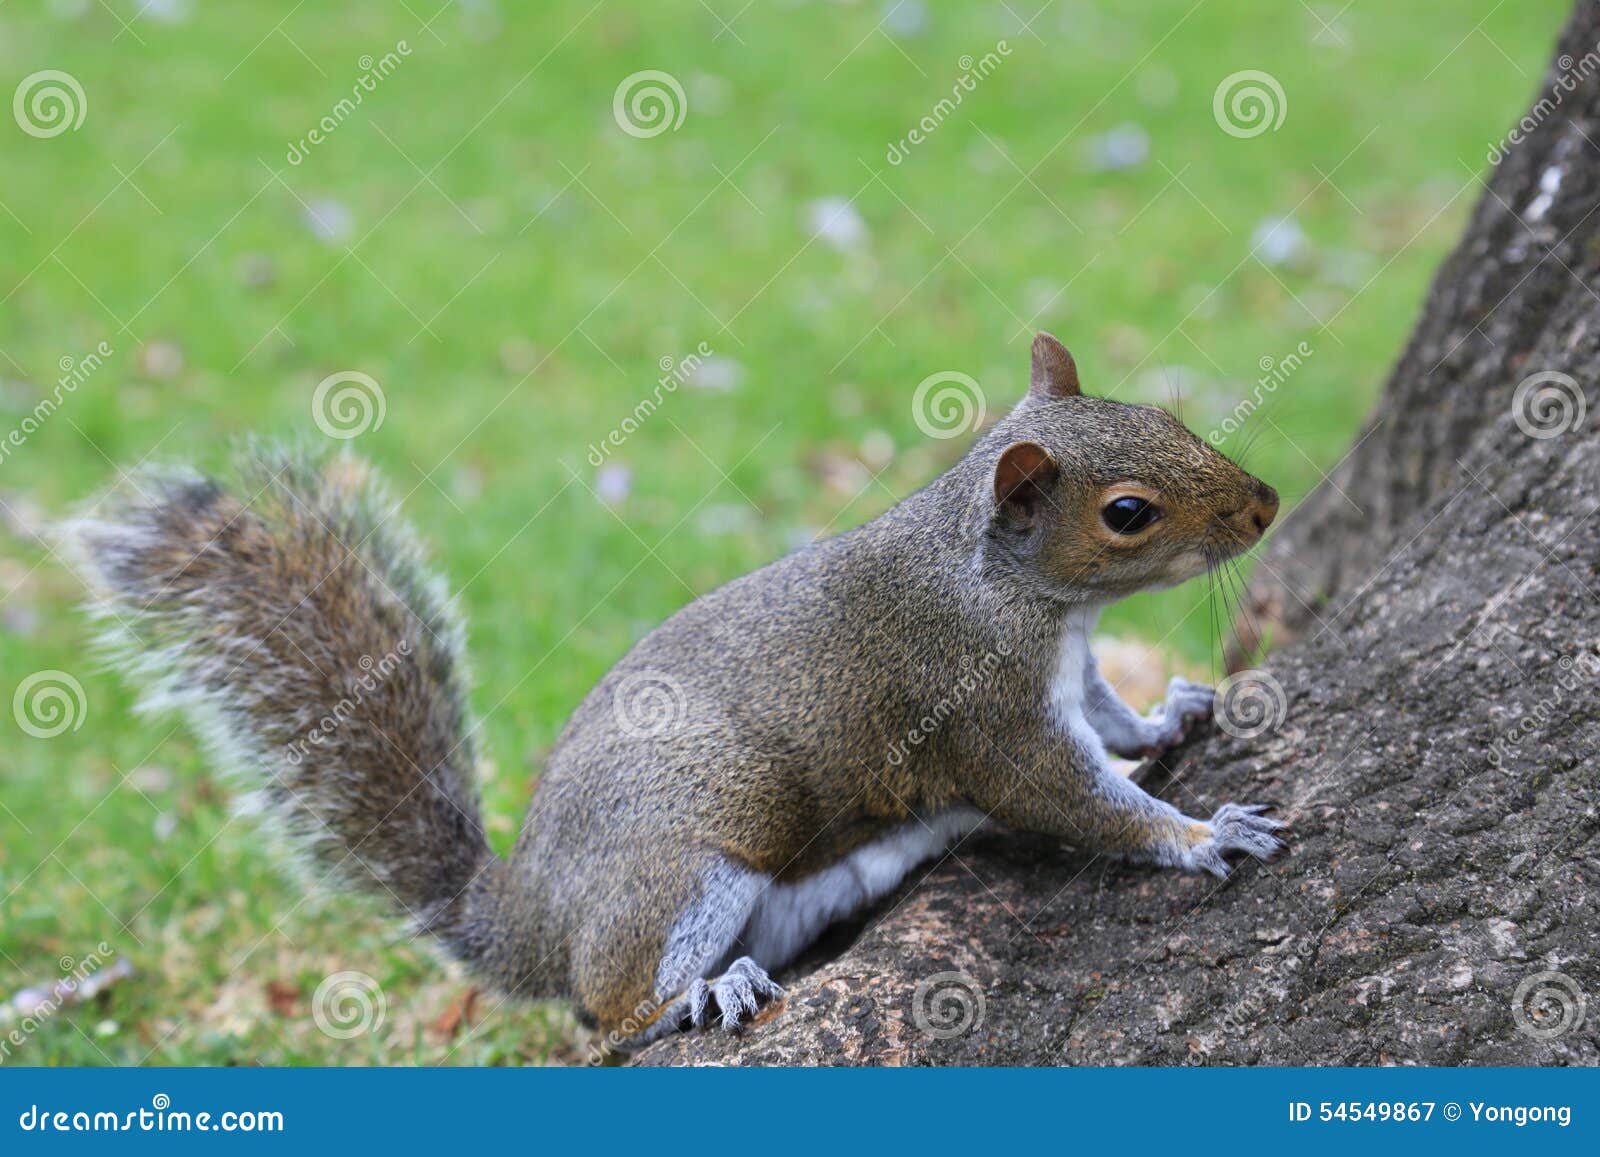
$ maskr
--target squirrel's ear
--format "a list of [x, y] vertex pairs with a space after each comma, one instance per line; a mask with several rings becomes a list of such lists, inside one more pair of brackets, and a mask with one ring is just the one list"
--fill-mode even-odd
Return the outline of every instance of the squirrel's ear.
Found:
[[1059, 474], [1059, 467], [1044, 447], [1032, 442], [1020, 442], [1007, 447], [1002, 453], [996, 467], [994, 478], [994, 495], [999, 512], [1029, 527], [1037, 520], [1040, 510]]
[[1047, 332], [1039, 332], [1032, 343], [1029, 394], [1042, 399], [1074, 397], [1081, 393], [1075, 363], [1071, 355], [1061, 342]]

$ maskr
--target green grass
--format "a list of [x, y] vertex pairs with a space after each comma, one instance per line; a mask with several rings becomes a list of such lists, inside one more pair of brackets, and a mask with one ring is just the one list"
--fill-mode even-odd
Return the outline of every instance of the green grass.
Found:
[[[194, 6], [187, 19], [130, 18], [137, 5], [15, 1], [0, 8], [0, 88], [47, 67], [71, 72], [89, 97], [81, 129], [40, 140], [0, 121], [0, 431], [18, 428], [70, 359], [108, 342], [114, 354], [0, 465], [0, 689], [7, 698], [30, 672], [63, 669], [82, 682], [88, 707], [78, 730], [39, 740], [6, 723], [0, 758], [0, 996], [54, 979], [104, 940], [138, 970], [104, 997], [49, 1017], [0, 1063], [533, 1063], [573, 1059], [580, 1039], [565, 1008], [478, 1007], [473, 1028], [449, 1037], [431, 1026], [466, 987], [370, 910], [305, 889], [282, 870], [203, 765], [186, 730], [131, 715], [128, 688], [92, 663], [71, 577], [28, 533], [148, 456], [221, 465], [227, 440], [251, 431], [316, 439], [311, 393], [327, 374], [359, 369], [382, 384], [386, 419], [353, 443], [386, 471], [469, 612], [494, 840], [508, 844], [542, 759], [568, 711], [630, 642], [696, 594], [779, 555], [800, 539], [865, 521], [942, 469], [964, 445], [921, 435], [909, 404], [915, 384], [939, 370], [970, 373], [998, 413], [1023, 391], [1030, 331], [1049, 327], [1074, 348], [1088, 390], [1164, 402], [1174, 381], [1197, 430], [1214, 429], [1272, 360], [1306, 342], [1314, 352], [1244, 430], [1266, 428], [1248, 463], [1293, 502], [1343, 453], [1472, 203], [1487, 148], [1522, 111], [1568, 3], [1355, 2], [1324, 32], [1339, 4], [1054, 3], [1024, 32], [1003, 4], [934, 5], [921, 35], [886, 36], [879, 4], [601, 3], [448, 6], [424, 29], [438, 3], [265, 6], [240, 0]], [[588, 450], [655, 388], [660, 358], [681, 358], [702, 342], [744, 370], [734, 391], [681, 389], [614, 454], [631, 472], [631, 492], [613, 511], [595, 500]], [[1120, 606], [1105, 623], [1203, 671], [1216, 644], [1201, 585]], [[354, 1040], [330, 1040], [307, 1013], [317, 983], [341, 968], [372, 974], [386, 993], [384, 1026]], [[620, 132], [611, 105], [621, 78], [645, 68], [670, 71], [689, 94], [682, 127], [647, 140]], [[1212, 117], [1220, 79], [1250, 67], [1272, 72], [1288, 96], [1283, 126], [1250, 140], [1224, 135]], [[410, 55], [298, 166], [284, 155], [358, 80], [363, 53], [380, 57], [404, 39]], [[1010, 53], [899, 166], [884, 155], [1002, 37]], [[823, 197], [853, 198], [871, 241], [853, 253], [808, 240], [807, 206]], [[1248, 256], [1260, 222], [1291, 215], [1308, 240], [1304, 260], [1270, 268]], [[1149, 157], [1127, 170], [1097, 171], [1089, 141], [1127, 123], [1148, 133]], [[331, 244], [305, 227], [303, 203], [336, 202], [353, 231]]]

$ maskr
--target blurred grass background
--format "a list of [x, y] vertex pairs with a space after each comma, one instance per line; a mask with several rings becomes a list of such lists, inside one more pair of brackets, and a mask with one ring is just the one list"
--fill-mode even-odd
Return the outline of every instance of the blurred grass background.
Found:
[[[351, 443], [385, 470], [468, 611], [494, 840], [506, 846], [563, 716], [631, 642], [690, 598], [811, 538], [867, 520], [954, 460], [967, 440], [929, 440], [913, 420], [911, 391], [933, 372], [971, 374], [996, 415], [1024, 390], [1031, 331], [1049, 327], [1075, 350], [1088, 391], [1182, 405], [1192, 427], [1208, 433], [1301, 341], [1313, 351], [1238, 436], [1260, 435], [1247, 463], [1294, 502], [1343, 454], [1476, 195], [1487, 149], [1524, 109], [1567, 2], [1154, 3], [676, 2], [270, 4], [176, 0], [14, 0], [0, 8], [0, 88], [47, 68], [70, 72], [88, 100], [82, 127], [42, 140], [0, 118], [0, 429], [18, 430], [63, 372], [105, 342], [113, 353], [0, 463], [0, 692], [42, 669], [69, 671], [86, 690], [80, 727], [44, 740], [7, 725], [0, 751], [0, 997], [51, 981], [104, 940], [137, 971], [102, 997], [45, 1018], [0, 1063], [534, 1063], [575, 1059], [583, 1038], [563, 1006], [462, 1008], [467, 986], [374, 913], [304, 888], [284, 873], [172, 721], [133, 718], [128, 689], [93, 663], [73, 579], [34, 534], [146, 457], [223, 465], [227, 441], [249, 432], [317, 439], [311, 396], [328, 374], [359, 370], [381, 385], [384, 420]], [[1120, 606], [1104, 626], [1204, 673], [1218, 643], [1201, 584]], [[372, 974], [386, 997], [383, 1025], [350, 1041], [320, 1033], [307, 1010], [321, 978], [344, 968]], [[1222, 132], [1211, 107], [1221, 78], [1247, 68], [1271, 72], [1288, 101], [1282, 126], [1247, 140]], [[671, 73], [688, 103], [681, 126], [646, 139], [622, 132], [612, 110], [619, 83], [646, 68]], [[710, 361], [597, 470], [589, 451], [703, 341]], [[886, 156], [986, 52], [1000, 61], [898, 165]], [[387, 52], [399, 63], [296, 164], [290, 151]]]

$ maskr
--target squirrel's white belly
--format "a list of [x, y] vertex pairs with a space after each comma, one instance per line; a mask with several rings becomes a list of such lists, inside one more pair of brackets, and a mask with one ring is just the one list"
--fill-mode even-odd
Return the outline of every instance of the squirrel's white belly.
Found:
[[794, 883], [769, 884], [757, 899], [741, 938], [744, 951], [769, 971], [782, 967], [807, 947], [829, 925], [893, 890], [913, 867], [948, 848], [955, 841], [974, 830], [986, 816], [972, 808], [956, 808], [925, 821], [912, 820], [879, 839], [858, 848], [832, 866]]
[[1054, 722], [1088, 752], [1099, 754], [1103, 763], [1105, 750], [1103, 740], [1087, 720], [1085, 673], [1090, 653], [1089, 638], [1099, 614], [1099, 608], [1091, 607], [1067, 617], [1059, 644], [1057, 664], [1050, 683], [1048, 709]]

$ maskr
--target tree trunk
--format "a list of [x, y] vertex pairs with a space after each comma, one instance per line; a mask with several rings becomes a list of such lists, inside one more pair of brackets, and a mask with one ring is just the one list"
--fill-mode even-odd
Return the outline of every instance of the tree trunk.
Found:
[[1522, 135], [1494, 170], [1464, 238], [1436, 279], [1419, 323], [1356, 447], [1274, 536], [1251, 591], [1275, 649], [1256, 687], [1282, 688], [1264, 733], [1246, 740], [1212, 729], [1152, 775], [1160, 792], [1200, 816], [1226, 800], [1275, 800], [1292, 829], [1290, 854], [1273, 865], [1246, 864], [1227, 882], [1129, 866], [1011, 833], [980, 832], [902, 893], [836, 958], [791, 983], [786, 1000], [745, 1035], [683, 1034], [643, 1053], [641, 1063], [1038, 1064], [1042, 1063], [1483, 1064], [1600, 1063], [1600, 825], [1595, 753], [1600, 745], [1600, 395], [1600, 2], [1579, 2]]

